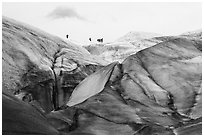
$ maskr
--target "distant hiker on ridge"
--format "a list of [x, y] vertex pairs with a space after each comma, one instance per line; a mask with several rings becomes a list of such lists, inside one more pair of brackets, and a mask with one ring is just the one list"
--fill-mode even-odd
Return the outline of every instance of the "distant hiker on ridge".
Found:
[[91, 38], [89, 38], [89, 41], [91, 41]]
[[69, 36], [70, 35], [66, 35], [67, 40]]
[[103, 43], [103, 38], [99, 39], [97, 39], [97, 41]]

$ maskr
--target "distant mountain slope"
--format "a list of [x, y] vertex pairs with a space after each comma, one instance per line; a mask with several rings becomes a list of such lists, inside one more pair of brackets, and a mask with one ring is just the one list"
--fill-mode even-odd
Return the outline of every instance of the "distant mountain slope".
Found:
[[198, 30], [186, 32], [181, 34], [181, 36], [193, 37], [194, 38], [202, 39], [202, 29], [200, 29]]
[[98, 55], [108, 61], [112, 62], [117, 61], [122, 62], [126, 57], [146, 48], [153, 46], [161, 42], [171, 40], [178, 38], [187, 38], [197, 43], [196, 46], [198, 46], [198, 48], [202, 50], [202, 32], [198, 31], [194, 31], [196, 32], [191, 32], [187, 33], [177, 36], [163, 36], [159, 34], [149, 33], [145, 32], [131, 32], [120, 38], [117, 41], [109, 43], [93, 44], [84, 46], [90, 53], [94, 55]]
[[129, 41], [127, 42], [132, 41], [138, 40], [149, 39], [155, 37], [162, 36], [162, 34], [151, 33], [147, 32], [142, 32], [132, 31], [126, 34], [120, 38], [115, 41]]
[[150, 39], [157, 36], [162, 36], [159, 34], [144, 32], [135, 32], [133, 31], [128, 33], [127, 34], [115, 41], [114, 42], [97, 44], [86, 45], [84, 46], [90, 53], [94, 55], [98, 55], [102, 58], [108, 61], [112, 62], [117, 61], [122, 62], [126, 57], [135, 53], [141, 50], [154, 45], [161, 41], [155, 40]]

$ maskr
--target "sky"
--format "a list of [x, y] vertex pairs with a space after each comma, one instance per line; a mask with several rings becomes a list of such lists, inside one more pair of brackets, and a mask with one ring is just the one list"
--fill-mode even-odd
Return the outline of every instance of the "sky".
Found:
[[151, 32], [166, 35], [178, 35], [185, 32], [194, 30], [201, 29], [202, 25], [202, 4], [197, 2], [198, 3], [186, 2], [177, 2], [173, 3], [167, 2], [163, 3], [155, 2], [147, 2], [143, 3], [139, 2], [86, 2], [84, 3], [80, 2], [74, 3], [69, 2], [65, 3], [43, 2], [34, 3], [30, 2], [26, 3], [18, 2], [17, 3], [11, 2], [7, 3], [3, 2], [2, 5], [2, 15], [34, 26], [40, 29], [65, 39], [67, 34], [69, 35], [69, 39], [73, 41], [81, 44], [85, 44], [89, 43], [89, 38], [92, 38], [92, 42], [98, 38], [103, 38], [105, 42], [111, 42], [121, 37], [127, 33], [131, 31], [146, 32]]

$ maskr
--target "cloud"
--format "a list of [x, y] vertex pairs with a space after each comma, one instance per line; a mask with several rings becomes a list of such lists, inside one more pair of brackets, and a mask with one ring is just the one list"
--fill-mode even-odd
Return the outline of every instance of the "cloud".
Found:
[[48, 17], [55, 19], [66, 18], [76, 18], [80, 20], [86, 21], [86, 18], [85, 18], [77, 13], [75, 9], [68, 7], [57, 7], [57, 8], [53, 10], [49, 15], [48, 13]]

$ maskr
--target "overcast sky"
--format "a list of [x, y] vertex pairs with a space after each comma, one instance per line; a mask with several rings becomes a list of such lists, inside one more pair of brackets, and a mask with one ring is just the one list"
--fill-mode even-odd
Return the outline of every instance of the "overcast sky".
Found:
[[93, 39], [99, 38], [103, 37], [105, 42], [113, 41], [124, 35], [130, 31], [135, 31], [152, 32], [167, 35], [177, 35], [184, 32], [194, 30], [201, 29], [202, 23], [202, 3], [192, 3], [188, 2], [184, 3], [155, 3], [137, 3], [139, 2], [131, 3], [127, 3], [121, 2], [113, 3], [107, 2], [109, 3], [91, 3], [89, 2], [83, 3], [32, 3], [2, 3], [2, 13], [3, 15], [34, 26], [39, 28], [47, 32], [58, 36], [65, 39], [66, 34], [69, 34], [69, 38], [73, 40], [77, 41], [81, 43], [87, 43], [90, 36]]

